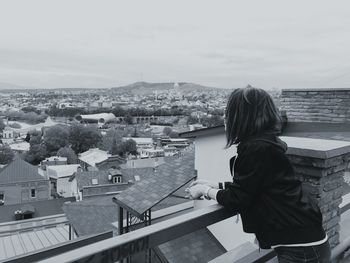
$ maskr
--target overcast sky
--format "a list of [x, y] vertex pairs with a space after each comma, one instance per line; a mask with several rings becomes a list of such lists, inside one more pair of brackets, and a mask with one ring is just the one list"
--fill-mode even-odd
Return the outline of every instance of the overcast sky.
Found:
[[0, 5], [0, 82], [39, 88], [103, 88], [119, 86], [139, 81], [160, 82], [191, 82], [211, 86], [227, 88], [241, 87], [249, 84], [263, 88], [339, 88], [350, 87], [350, 1], [296, 0], [285, 1], [277, 0], [236, 1], [176, 0], [141, 0], [137, 1], [99, 0], [1, 0]]

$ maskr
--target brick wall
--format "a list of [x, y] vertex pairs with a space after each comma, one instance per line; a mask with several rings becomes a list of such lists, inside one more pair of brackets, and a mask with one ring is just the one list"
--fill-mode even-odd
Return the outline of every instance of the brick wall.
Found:
[[350, 123], [350, 89], [286, 89], [282, 90], [281, 101], [281, 110], [286, 110], [288, 121], [295, 122], [319, 122], [342, 123]]
[[[292, 164], [297, 176], [302, 182], [304, 190], [309, 192], [313, 198], [315, 198], [323, 215], [323, 226], [327, 233], [331, 247], [335, 247], [339, 243], [340, 217], [341, 215], [339, 206], [342, 202], [344, 175], [344, 173], [349, 164], [350, 158], [350, 143], [344, 142], [344, 146], [325, 151], [296, 148], [289, 148], [287, 154]], [[309, 139], [313, 145], [322, 144], [329, 144], [329, 141], [325, 140], [321, 140]], [[305, 139], [299, 139], [305, 141], [305, 144], [308, 143]]]

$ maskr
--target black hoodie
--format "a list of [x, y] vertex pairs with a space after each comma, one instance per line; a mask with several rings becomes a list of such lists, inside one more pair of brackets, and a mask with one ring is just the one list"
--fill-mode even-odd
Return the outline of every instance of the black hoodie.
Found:
[[234, 170], [233, 182], [225, 182], [225, 189], [218, 192], [216, 198], [218, 203], [228, 209], [236, 211], [240, 213], [242, 220], [244, 231], [248, 233], [255, 233], [261, 248], [270, 248], [275, 245], [308, 243], [321, 240], [325, 238], [325, 233], [322, 226], [322, 215], [315, 201], [304, 191], [302, 191], [301, 183], [296, 177], [290, 162], [285, 153], [287, 149], [287, 144], [274, 135], [263, 135], [240, 143], [237, 147], [237, 158], [233, 157], [230, 161], [230, 168]]

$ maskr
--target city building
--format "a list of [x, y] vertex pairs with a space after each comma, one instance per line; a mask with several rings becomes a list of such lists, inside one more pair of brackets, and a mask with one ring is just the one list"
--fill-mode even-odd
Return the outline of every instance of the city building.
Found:
[[54, 190], [56, 194], [57, 194], [62, 197], [71, 197], [73, 196], [77, 198], [79, 197], [77, 186], [70, 181], [71, 176], [76, 173], [77, 173], [79, 169], [81, 169], [80, 165], [78, 164], [63, 164], [61, 165], [46, 165], [46, 174], [48, 178], [50, 178], [52, 190]]
[[19, 158], [16, 159], [3, 168], [0, 173], [0, 196], [3, 201], [5, 205], [29, 202], [44, 200], [50, 199], [50, 181], [46, 176], [40, 175], [37, 167], [30, 164]]
[[113, 155], [110, 154], [106, 151], [101, 150], [97, 148], [92, 148], [80, 154], [79, 155], [78, 157], [79, 163], [81, 166], [83, 170], [88, 170], [89, 167], [95, 167], [96, 169], [96, 164], [100, 163], [107, 160], [107, 159]]
[[30, 202], [30, 204], [17, 204], [0, 206], [0, 262], [11, 260], [16, 257], [23, 256], [45, 249], [53, 247], [66, 242], [77, 237], [70, 228], [69, 223], [62, 209], [63, 204], [69, 202], [74, 202], [75, 198], [62, 198]]
[[67, 157], [53, 156], [47, 158], [42, 161], [41, 162], [41, 168], [45, 170], [45, 168], [46, 166], [61, 165], [67, 164]]

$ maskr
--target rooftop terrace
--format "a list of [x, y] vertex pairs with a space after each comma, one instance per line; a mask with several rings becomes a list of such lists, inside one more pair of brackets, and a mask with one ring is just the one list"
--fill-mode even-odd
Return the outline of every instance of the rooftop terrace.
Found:
[[[94, 240], [94, 236], [89, 237], [93, 243], [81, 246], [76, 245], [78, 241], [71, 241], [71, 246], [58, 247], [27, 256], [14, 258], [10, 262], [31, 262], [35, 261], [46, 262], [73, 262], [77, 263], [88, 262], [113, 262], [139, 254], [144, 251], [148, 254], [147, 260], [154, 262], [175, 262], [172, 250], [177, 249], [183, 253], [187, 252], [176, 246], [189, 240], [188, 235], [195, 233], [205, 234], [206, 227], [235, 215], [216, 204], [199, 209], [191, 210], [187, 213], [181, 213], [177, 216], [169, 218], [163, 221], [153, 220], [152, 224], [121, 235], [104, 239], [100, 241]], [[316, 139], [288, 138], [283, 139], [288, 142], [289, 146], [288, 154], [300, 178], [309, 178], [302, 183], [307, 184], [312, 177], [311, 192], [319, 202], [324, 218], [324, 226], [327, 231], [332, 247], [332, 257], [334, 262], [347, 262], [348, 258], [347, 251], [350, 246], [350, 239], [349, 226], [350, 220], [349, 203], [350, 199], [349, 195], [344, 196], [342, 202], [342, 178], [341, 174], [348, 169], [350, 154], [350, 142], [328, 141]], [[216, 258], [219, 253], [212, 258], [208, 254], [206, 259], [212, 263], [225, 262], [239, 262], [243, 263], [258, 262], [275, 262], [274, 252], [269, 250], [263, 250], [259, 252], [253, 244], [241, 244], [243, 245]], [[141, 214], [150, 207], [153, 203], [134, 211], [135, 216]], [[204, 244], [190, 243], [191, 252], [200, 252], [196, 249]], [[203, 258], [198, 255], [197, 259], [192, 257], [193, 262], [203, 262]], [[127, 200], [127, 194], [116, 198], [120, 200]], [[165, 245], [170, 241], [175, 241], [170, 245]], [[159, 202], [157, 197], [154, 203]], [[127, 204], [134, 206], [133, 202]], [[135, 186], [135, 191], [139, 190]]]

